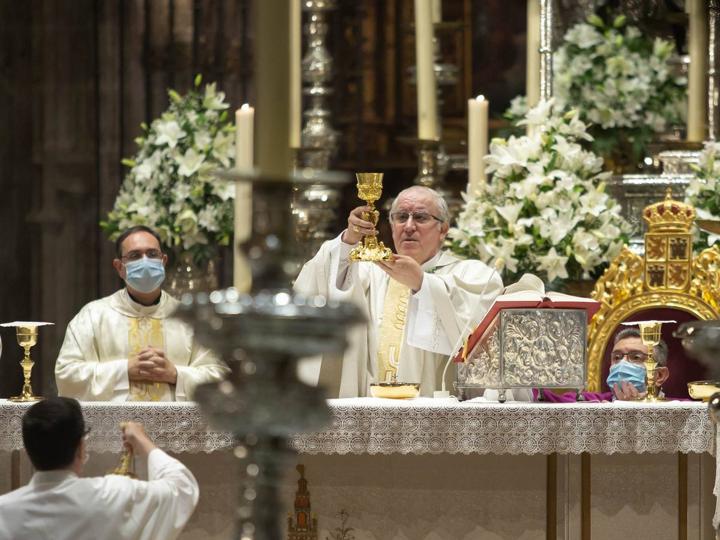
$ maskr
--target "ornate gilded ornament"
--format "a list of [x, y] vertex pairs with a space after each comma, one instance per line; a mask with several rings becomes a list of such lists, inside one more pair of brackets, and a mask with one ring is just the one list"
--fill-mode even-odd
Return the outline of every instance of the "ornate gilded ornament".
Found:
[[592, 297], [601, 302], [601, 307], [591, 321], [588, 333], [588, 354], [587, 387], [588, 391], [599, 391], [601, 387], [601, 367], [606, 347], [619, 324], [638, 312], [655, 308], [677, 309], [691, 314], [701, 320], [720, 318], [720, 284], [718, 273], [720, 266], [720, 250], [715, 246], [704, 250], [695, 258], [692, 253], [692, 231], [696, 214], [693, 207], [673, 199], [669, 188], [664, 200], [646, 207], [643, 212], [643, 218], [649, 227], [645, 237], [645, 254], [644, 258], [624, 247], [595, 285]]

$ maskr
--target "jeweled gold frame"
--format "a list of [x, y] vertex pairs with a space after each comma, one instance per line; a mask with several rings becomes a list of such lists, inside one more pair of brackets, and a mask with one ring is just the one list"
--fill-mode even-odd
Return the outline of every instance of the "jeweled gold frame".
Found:
[[[720, 249], [716, 246], [703, 250], [697, 257], [693, 257], [691, 245], [695, 214], [693, 207], [672, 199], [670, 192], [663, 201], [646, 207], [642, 216], [648, 223], [649, 230], [645, 237], [645, 257], [641, 257], [625, 247], [597, 282], [591, 296], [601, 302], [601, 307], [591, 321], [588, 332], [587, 389], [591, 391], [599, 391], [601, 387], [601, 370], [605, 349], [620, 323], [636, 313], [653, 308], [670, 308], [687, 312], [701, 320], [720, 318]], [[687, 249], [672, 249], [679, 243], [686, 243]], [[654, 244], [653, 249], [648, 250], [648, 241]], [[657, 245], [665, 246], [658, 253]], [[649, 270], [656, 274], [653, 278]]]

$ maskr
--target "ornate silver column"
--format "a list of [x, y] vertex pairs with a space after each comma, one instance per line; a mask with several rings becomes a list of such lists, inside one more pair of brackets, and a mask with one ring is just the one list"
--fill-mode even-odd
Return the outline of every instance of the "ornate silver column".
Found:
[[331, 113], [328, 108], [327, 99], [332, 93], [331, 82], [333, 62], [325, 44], [328, 28], [326, 19], [329, 12], [336, 8], [335, 0], [303, 0], [302, 9], [307, 15], [308, 20], [304, 27], [304, 33], [307, 39], [307, 51], [302, 61], [302, 80], [309, 85], [302, 92], [307, 98], [308, 107], [303, 114], [306, 122], [301, 134], [302, 148], [301, 166], [321, 170], [327, 170], [331, 159], [336, 154], [338, 134], [332, 127], [330, 120]]
[[[231, 288], [210, 293], [184, 296], [175, 316], [192, 325], [199, 342], [215, 351], [232, 369], [227, 381], [199, 386], [195, 398], [212, 427], [234, 433], [236, 440], [234, 455], [238, 459], [240, 475], [239, 502], [234, 516], [237, 522], [236, 538], [240, 540], [281, 540], [284, 536], [280, 529], [283, 508], [280, 503], [279, 488], [285, 463], [289, 455], [288, 440], [294, 433], [319, 429], [330, 419], [322, 390], [307, 385], [296, 379], [297, 358], [330, 353], [340, 354], [346, 346], [346, 331], [349, 326], [362, 320], [362, 316], [355, 305], [336, 303], [321, 296], [305, 297], [295, 294], [288, 288], [298, 269], [298, 244], [295, 237], [295, 224], [289, 213], [294, 187], [308, 183], [323, 184], [322, 180], [305, 174], [293, 183], [260, 179], [253, 180], [253, 226], [251, 239], [241, 246], [252, 268], [253, 281], [252, 294], [242, 294]], [[238, 179], [240, 172], [220, 172], [224, 178]], [[338, 182], [337, 175], [327, 182]]]

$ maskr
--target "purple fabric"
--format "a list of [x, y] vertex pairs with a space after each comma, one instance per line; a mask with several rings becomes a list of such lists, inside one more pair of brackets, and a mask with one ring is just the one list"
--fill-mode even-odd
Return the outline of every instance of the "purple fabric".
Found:
[[[544, 402], [553, 403], [572, 403], [576, 402], [576, 392], [567, 392], [562, 394], [558, 394], [545, 388], [543, 391]], [[583, 391], [579, 394], [583, 397], [582, 401], [595, 402], [608, 401], [612, 401], [612, 392], [591, 392]], [[535, 401], [537, 399], [539, 392], [533, 389]]]

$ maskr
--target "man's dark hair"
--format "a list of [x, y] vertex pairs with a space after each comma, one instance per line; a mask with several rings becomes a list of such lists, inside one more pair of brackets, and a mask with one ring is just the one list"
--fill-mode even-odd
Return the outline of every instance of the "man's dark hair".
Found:
[[63, 397], [51, 397], [38, 402], [29, 408], [22, 420], [22, 428], [23, 442], [27, 453], [33, 465], [37, 470], [45, 471], [65, 468], [72, 464], [78, 447], [82, 438], [86, 432], [84, 419], [79, 402], [75, 399]]
[[125, 230], [115, 241], [115, 245], [117, 258], [122, 258], [122, 245], [123, 241], [131, 235], [140, 232], [145, 232], [150, 234], [156, 238], [162, 250], [162, 241], [158, 233], [152, 229], [146, 226], [142, 225], [137, 225]]
[[[665, 341], [661, 340], [654, 348], [653, 353], [653, 357], [659, 366], [666, 366], [668, 355], [668, 347]], [[615, 336], [613, 343], [613, 345], [617, 344], [620, 341], [627, 338], [636, 338], [641, 339], [641, 333], [638, 327], [628, 327], [619, 331]]]

